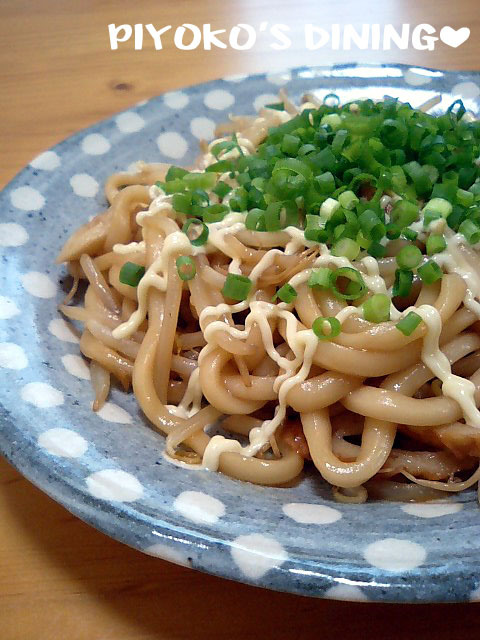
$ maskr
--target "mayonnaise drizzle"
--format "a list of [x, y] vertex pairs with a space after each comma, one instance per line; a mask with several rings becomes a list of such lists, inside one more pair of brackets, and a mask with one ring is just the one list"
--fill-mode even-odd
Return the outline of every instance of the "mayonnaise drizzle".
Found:
[[[210, 470], [218, 470], [221, 453], [232, 452], [239, 453], [247, 457], [253, 457], [268, 443], [269, 439], [284, 420], [287, 406], [286, 397], [290, 389], [297, 384], [303, 382], [308, 376], [316, 349], [318, 345], [318, 340], [311, 329], [297, 331], [298, 321], [293, 314], [282, 306], [260, 301], [252, 301], [250, 305], [251, 310], [245, 321], [245, 330], [243, 331], [228, 326], [228, 331], [237, 337], [247, 337], [254, 322], [259, 326], [265, 348], [271, 359], [277, 363], [280, 369], [285, 371], [277, 376], [274, 385], [274, 389], [278, 394], [278, 405], [273, 419], [264, 421], [260, 427], [252, 429], [249, 434], [249, 444], [243, 447], [238, 441], [219, 435], [213, 437], [209, 442], [205, 450], [203, 458], [203, 468]], [[286, 322], [286, 340], [293, 352], [295, 357], [291, 360], [278, 354], [274, 346], [272, 333], [268, 320], [272, 317], [283, 318]]]
[[127, 244], [115, 244], [113, 247], [113, 252], [117, 254], [124, 255], [132, 253], [140, 253], [144, 254], [146, 250], [146, 246], [144, 241], [139, 242], [131, 242]]
[[477, 299], [480, 298], [480, 277], [475, 271], [461, 251], [459, 245], [464, 244], [465, 240], [461, 234], [457, 234], [449, 233], [447, 239], [447, 247], [444, 252], [437, 254], [432, 257], [439, 265], [443, 267], [450, 273], [455, 273], [463, 278], [467, 286], [466, 294], [463, 301], [465, 306], [476, 315], [480, 318], [480, 304]]
[[166, 405], [167, 409], [174, 415], [186, 419], [197, 413], [201, 409], [202, 391], [199, 381], [200, 370], [198, 366], [190, 376], [184, 396], [181, 401], [177, 406], [173, 405]]
[[138, 307], [132, 314], [128, 320], [115, 328], [112, 332], [114, 338], [119, 339], [127, 337], [133, 334], [139, 327], [146, 318], [148, 291], [151, 286], [161, 291], [166, 291], [168, 282], [167, 273], [169, 257], [173, 255], [190, 255], [193, 253], [191, 244], [187, 236], [182, 232], [178, 231], [167, 235], [160, 255], [148, 268], [145, 274], [141, 279], [137, 288]]
[[471, 381], [456, 375], [452, 374], [450, 362], [439, 347], [439, 339], [442, 328], [442, 322], [439, 312], [435, 307], [428, 305], [422, 305], [416, 308], [412, 308], [422, 319], [428, 328], [423, 340], [422, 353], [422, 360], [435, 376], [442, 381], [442, 391], [444, 395], [455, 400], [461, 407], [467, 424], [480, 429], [480, 413], [476, 406], [474, 395], [475, 391], [475, 386]]

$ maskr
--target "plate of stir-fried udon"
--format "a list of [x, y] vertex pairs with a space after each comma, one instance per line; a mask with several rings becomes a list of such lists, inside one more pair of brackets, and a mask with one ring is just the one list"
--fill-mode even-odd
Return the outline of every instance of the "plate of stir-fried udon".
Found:
[[223, 576], [285, 591], [349, 600], [458, 601], [477, 598], [478, 581], [471, 568], [479, 549], [480, 513], [477, 494], [480, 475], [480, 139], [478, 74], [444, 72], [398, 66], [346, 66], [220, 80], [161, 96], [81, 132], [36, 158], [1, 194], [0, 237], [3, 265], [0, 276], [1, 449], [20, 471], [74, 513], [110, 535], [152, 555]]

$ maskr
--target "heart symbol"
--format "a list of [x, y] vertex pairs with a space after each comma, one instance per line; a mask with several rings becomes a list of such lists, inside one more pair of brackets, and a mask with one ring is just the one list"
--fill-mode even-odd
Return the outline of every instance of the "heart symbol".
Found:
[[466, 27], [461, 28], [457, 30], [454, 29], [449, 26], [446, 26], [441, 29], [440, 34], [440, 39], [447, 45], [455, 48], [459, 46], [465, 42], [469, 38], [470, 34], [470, 29]]

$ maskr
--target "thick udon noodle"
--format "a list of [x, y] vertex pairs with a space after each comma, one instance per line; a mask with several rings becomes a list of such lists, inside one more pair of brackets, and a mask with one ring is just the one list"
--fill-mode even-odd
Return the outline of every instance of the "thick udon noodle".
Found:
[[[167, 457], [192, 468], [217, 469], [229, 476], [261, 485], [283, 485], [297, 479], [308, 456], [323, 477], [333, 486], [336, 500], [363, 502], [367, 495], [400, 500], [425, 500], [439, 495], [436, 490], [458, 491], [478, 481], [478, 471], [466, 482], [453, 478], [458, 473], [476, 469], [480, 455], [480, 432], [477, 425], [464, 424], [465, 407], [453, 397], [442, 394], [437, 372], [425, 363], [425, 344], [435, 321], [440, 322], [439, 342], [433, 345], [457, 374], [473, 382], [477, 406], [480, 400], [480, 336], [473, 291], [467, 291], [461, 267], [467, 265], [473, 275], [480, 273], [477, 255], [452, 244], [452, 259], [440, 284], [417, 286], [408, 303], [433, 314], [408, 338], [396, 330], [392, 321], [374, 325], [362, 319], [328, 291], [317, 292], [306, 286], [306, 275], [313, 266], [338, 266], [349, 261], [331, 256], [325, 246], [311, 246], [293, 228], [274, 233], [247, 231], [237, 215], [228, 216], [225, 223], [212, 224], [208, 249], [195, 251], [180, 230], [184, 217], [172, 210], [171, 201], [152, 184], [164, 178], [168, 165], [140, 164], [137, 172], [112, 174], [104, 187], [109, 207], [73, 234], [62, 250], [58, 262], [67, 262], [75, 284], [61, 312], [84, 325], [79, 348], [90, 361], [91, 377], [95, 393], [94, 410], [100, 409], [109, 394], [111, 375], [127, 390], [132, 387], [139, 406], [156, 429], [167, 436]], [[284, 95], [286, 114], [264, 108], [258, 117], [236, 117], [217, 131], [221, 136], [235, 131], [245, 153], [252, 153], [273, 124], [283, 122], [298, 110]], [[376, 260], [369, 258], [352, 264], [363, 273], [370, 291], [385, 291], [392, 285], [395, 267], [393, 257]], [[249, 276], [254, 283], [254, 296], [245, 303], [226, 304], [221, 292], [228, 271]], [[329, 343], [312, 340], [311, 324], [318, 315], [342, 317], [342, 333]], [[137, 289], [119, 282], [119, 271], [127, 260], [146, 267], [146, 274]], [[193, 254], [197, 273], [196, 278], [183, 283], [174, 264], [177, 255]], [[293, 303], [270, 304], [277, 285], [293, 281], [299, 294]], [[222, 420], [222, 429], [251, 442], [241, 449], [235, 442], [207, 435], [206, 427]], [[87, 283], [82, 306], [68, 305], [81, 279]], [[203, 168], [212, 159], [206, 146], [197, 166]]]

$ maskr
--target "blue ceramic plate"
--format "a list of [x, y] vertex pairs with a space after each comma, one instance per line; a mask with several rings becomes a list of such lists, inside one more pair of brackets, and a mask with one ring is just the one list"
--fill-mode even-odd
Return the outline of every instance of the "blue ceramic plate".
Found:
[[106, 205], [101, 186], [110, 173], [125, 169], [138, 159], [188, 164], [196, 157], [199, 138], [212, 138], [214, 125], [226, 120], [228, 113], [246, 114], [275, 99], [278, 88], [284, 85], [296, 100], [307, 90], [321, 97], [333, 91], [344, 101], [362, 97], [381, 98], [385, 93], [417, 106], [438, 93], [443, 97], [438, 109], [445, 109], [455, 98], [463, 98], [466, 107], [478, 114], [480, 101], [480, 73], [447, 72], [393, 65], [365, 66], [348, 65], [324, 68], [303, 68], [279, 74], [228, 78], [159, 96], [79, 133], [33, 160], [0, 195], [0, 450], [31, 481], [79, 517], [118, 540], [147, 553], [217, 575], [273, 589], [314, 596], [354, 600], [389, 601], [466, 601], [479, 594], [480, 512], [473, 491], [435, 505], [407, 505], [373, 502], [358, 506], [336, 504], [318, 474], [305, 475], [296, 488], [263, 488], [208, 472], [186, 471], [163, 459], [164, 439], [152, 430], [139, 411], [133, 396], [115, 390], [105, 408], [96, 415], [90, 410], [92, 397], [87, 366], [79, 354], [78, 340], [55, 310], [63, 295], [61, 284], [66, 271], [52, 264], [67, 235]]

